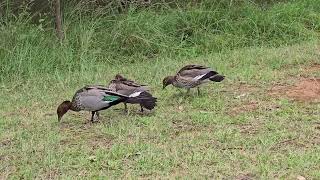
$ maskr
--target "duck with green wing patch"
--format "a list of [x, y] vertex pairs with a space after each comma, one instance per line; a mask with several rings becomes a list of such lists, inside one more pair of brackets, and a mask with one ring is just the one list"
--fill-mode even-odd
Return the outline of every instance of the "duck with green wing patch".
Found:
[[107, 109], [111, 107], [127, 100], [131, 98], [139, 100], [143, 99], [141, 103], [149, 104], [156, 103], [152, 99], [151, 95], [147, 93], [141, 93], [135, 94], [131, 96], [127, 96], [120, 93], [114, 92], [107, 88], [102, 86], [85, 86], [77, 91], [73, 97], [71, 101], [65, 101], [60, 104], [57, 109], [58, 121], [60, 122], [64, 114], [69, 110], [76, 111], [76, 112], [83, 111], [91, 111], [92, 115], [91, 118], [91, 122], [95, 121], [94, 120], [94, 115], [100, 111]]

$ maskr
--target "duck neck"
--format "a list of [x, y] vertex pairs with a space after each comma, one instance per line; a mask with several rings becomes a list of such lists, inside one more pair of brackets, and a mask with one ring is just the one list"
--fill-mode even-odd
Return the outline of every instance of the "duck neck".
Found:
[[70, 110], [75, 111], [77, 111], [75, 107], [74, 108], [73, 103], [70, 107]]
[[109, 88], [113, 91], [116, 91], [117, 89], [117, 87], [118, 81], [114, 80], [112, 81], [111, 82], [108, 87]]
[[171, 84], [173, 84], [176, 80], [176, 76], [169, 76], [169, 80], [168, 78], [169, 81], [167, 81]]
[[75, 104], [74, 101], [74, 100], [70, 102], [69, 106], [69, 110], [74, 111], [78, 111], [78, 109]]
[[173, 76], [172, 76], [170, 80], [170, 82], [174, 87], [177, 82], [177, 75]]

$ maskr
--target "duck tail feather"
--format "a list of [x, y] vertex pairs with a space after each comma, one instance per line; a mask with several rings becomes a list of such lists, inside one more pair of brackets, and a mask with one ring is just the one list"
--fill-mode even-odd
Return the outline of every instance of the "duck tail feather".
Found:
[[209, 72], [200, 78], [199, 80], [205, 80], [219, 73], [215, 72], [216, 71], [209, 71]]
[[145, 91], [141, 91], [143, 92], [136, 92], [129, 96], [129, 99], [127, 101], [128, 103], [135, 104], [139, 104], [143, 107], [149, 110], [151, 110], [156, 106], [157, 98], [152, 96], [149, 92]]
[[218, 74], [215, 75], [209, 78], [210, 80], [216, 82], [220, 82], [224, 80], [225, 76]]

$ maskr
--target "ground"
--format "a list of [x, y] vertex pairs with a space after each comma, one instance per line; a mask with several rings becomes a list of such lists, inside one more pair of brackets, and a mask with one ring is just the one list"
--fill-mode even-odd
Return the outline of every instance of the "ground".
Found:
[[[179, 57], [175, 59], [158, 59], [151, 61], [113, 66], [104, 63], [98, 64], [95, 72], [76, 72], [61, 76], [57, 74], [36, 76], [26, 81], [20, 80], [1, 84], [0, 114], [3, 119], [0, 123], [0, 178], [59, 178], [86, 177], [95, 178], [100, 177], [121, 178], [136, 177], [144, 179], [174, 177], [204, 177], [218, 179], [224, 178], [239, 179], [320, 179], [320, 125], [319, 121], [320, 81], [320, 46], [318, 42], [308, 42], [293, 46], [274, 48], [248, 48], [212, 54], [202, 57], [187, 59]], [[84, 112], [79, 113], [69, 112], [59, 124], [55, 112], [59, 103], [66, 99], [70, 99], [75, 91], [86, 84], [106, 84], [117, 72], [140, 82], [150, 84], [153, 93], [158, 99], [158, 105], [155, 110], [145, 115], [138, 114], [139, 106], [129, 105], [130, 115], [125, 115], [122, 110], [122, 104], [102, 112], [101, 123], [89, 124], [90, 113]], [[172, 74], [184, 65], [190, 63], [202, 64], [213, 67], [226, 76], [225, 82], [203, 86], [201, 96], [197, 96], [196, 90], [189, 95], [184, 95], [172, 87], [162, 90], [162, 79], [166, 76]]]

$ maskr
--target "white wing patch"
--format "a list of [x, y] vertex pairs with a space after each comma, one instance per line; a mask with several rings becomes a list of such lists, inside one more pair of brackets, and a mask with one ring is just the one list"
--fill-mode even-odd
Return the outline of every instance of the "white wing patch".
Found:
[[204, 73], [206, 74], [199, 75], [193, 78], [195, 80], [199, 80], [200, 79], [208, 73]]
[[142, 92], [141, 90], [140, 92], [136, 92], [129, 95], [129, 97], [135, 97], [139, 96]]

